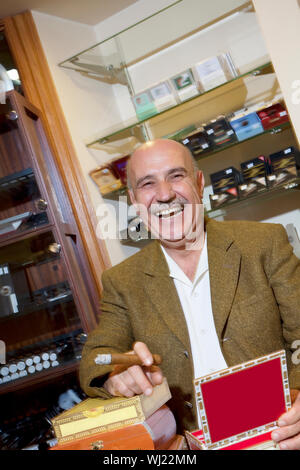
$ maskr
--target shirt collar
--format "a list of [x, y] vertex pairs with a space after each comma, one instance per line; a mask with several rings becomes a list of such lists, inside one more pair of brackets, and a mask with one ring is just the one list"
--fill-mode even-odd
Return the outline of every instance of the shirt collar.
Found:
[[203, 274], [208, 270], [208, 264], [207, 241], [207, 237], [205, 232], [205, 237], [204, 244], [199, 260], [195, 276], [193, 282], [188, 278], [179, 266], [173, 259], [166, 251], [162, 245], [161, 246], [162, 251], [166, 259], [169, 269], [169, 275], [173, 278], [186, 284], [190, 286], [195, 286], [198, 282]]

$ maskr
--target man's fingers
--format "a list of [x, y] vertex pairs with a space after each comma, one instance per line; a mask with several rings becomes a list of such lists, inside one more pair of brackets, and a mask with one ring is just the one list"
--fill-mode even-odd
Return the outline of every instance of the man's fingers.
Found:
[[279, 446], [281, 450], [299, 450], [300, 448], [300, 436], [299, 434], [293, 438], [286, 440], [283, 441], [279, 443]]
[[150, 368], [146, 368], [149, 370], [146, 373], [147, 376], [152, 385], [158, 385], [162, 383], [163, 379], [163, 374], [161, 370], [158, 366], [151, 366]]
[[117, 396], [121, 395], [124, 396], [129, 397], [143, 393], [147, 395], [151, 394], [153, 389], [153, 385], [161, 382], [160, 378], [161, 372], [155, 369], [153, 382], [147, 377], [143, 369], [139, 366], [130, 366], [127, 370], [117, 374], [115, 370], [110, 376], [108, 380], [105, 382], [104, 387], [107, 391], [113, 395]]
[[294, 437], [298, 435], [298, 438], [300, 438], [300, 422], [297, 423], [292, 425], [279, 428], [275, 430], [272, 434], [272, 439], [277, 442], [283, 441], [292, 437]]
[[141, 342], [136, 342], [135, 344], [134, 342], [133, 349], [134, 351], [139, 357], [143, 362], [144, 365], [147, 366], [151, 366], [153, 362], [153, 358], [151, 353], [148, 348], [146, 344]]
[[113, 371], [110, 375], [108, 380], [105, 382], [104, 386], [111, 394], [116, 396], [120, 395], [129, 397], [143, 393], [146, 395], [151, 395], [154, 386], [162, 383], [163, 375], [159, 367], [153, 365], [153, 357], [146, 344], [141, 342], [136, 342], [133, 347], [133, 351], [130, 351], [126, 354], [130, 354], [134, 353], [139, 356], [144, 365], [142, 366], [135, 365], [129, 367], [124, 370], [124, 365], [115, 365]]
[[291, 409], [280, 417], [278, 421], [279, 426], [287, 426], [295, 424], [300, 421], [300, 400], [297, 399]]
[[133, 366], [128, 369], [128, 371], [140, 390], [139, 394], [140, 393], [144, 393], [149, 396], [152, 392], [152, 383], [150, 382], [145, 374], [144, 370], [139, 366]]

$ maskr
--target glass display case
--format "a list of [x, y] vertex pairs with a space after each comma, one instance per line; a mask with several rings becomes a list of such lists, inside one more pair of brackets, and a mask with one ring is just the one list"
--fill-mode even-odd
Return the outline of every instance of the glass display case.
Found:
[[25, 388], [37, 382], [48, 381], [51, 377], [63, 375], [68, 371], [76, 371], [81, 357], [81, 351], [86, 334], [96, 323], [96, 297], [81, 251], [80, 238], [73, 219], [73, 215], [53, 160], [50, 148], [45, 138], [39, 113], [17, 91], [9, 91], [4, 104], [0, 104], [0, 307], [0, 340], [5, 346], [6, 354], [4, 363], [0, 365], [0, 394]]
[[19, 379], [32, 376], [34, 374], [47, 371], [52, 368], [74, 362], [80, 358], [81, 343], [80, 336], [83, 332], [81, 321], [77, 311], [65, 266], [60, 254], [60, 246], [57, 242], [53, 232], [48, 229], [37, 234], [26, 237], [0, 247], [0, 325], [1, 337], [6, 343], [6, 364], [0, 368], [0, 386]]

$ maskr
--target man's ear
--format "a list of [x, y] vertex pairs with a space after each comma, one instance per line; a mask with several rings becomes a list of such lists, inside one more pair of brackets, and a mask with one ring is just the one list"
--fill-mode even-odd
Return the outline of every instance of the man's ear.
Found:
[[133, 205], [136, 205], [136, 200], [132, 189], [128, 189], [128, 193], [130, 200]]
[[131, 203], [134, 207], [136, 211], [137, 215], [140, 215], [139, 210], [139, 204], [138, 204], [134, 195], [134, 193], [132, 189], [128, 189], [128, 193]]
[[199, 194], [202, 201], [204, 189], [205, 183], [205, 181], [203, 173], [200, 169], [197, 173], [197, 186]]

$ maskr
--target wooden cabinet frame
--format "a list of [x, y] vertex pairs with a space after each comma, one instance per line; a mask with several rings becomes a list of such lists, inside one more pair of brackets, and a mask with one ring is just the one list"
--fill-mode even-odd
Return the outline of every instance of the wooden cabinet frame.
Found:
[[16, 65], [18, 69], [26, 98], [41, 111], [46, 135], [67, 193], [82, 241], [84, 249], [98, 292], [102, 291], [101, 280], [102, 271], [111, 266], [105, 244], [97, 238], [96, 233], [97, 219], [88, 192], [65, 118], [59, 101], [51, 74], [39, 37], [31, 12], [27, 11], [18, 15], [0, 20], [0, 29], [4, 30], [6, 39], [8, 43]]

